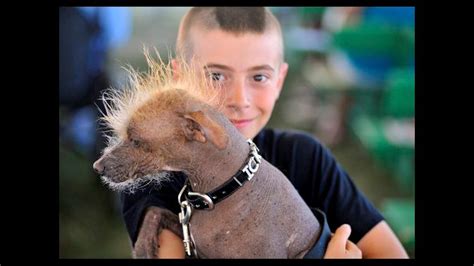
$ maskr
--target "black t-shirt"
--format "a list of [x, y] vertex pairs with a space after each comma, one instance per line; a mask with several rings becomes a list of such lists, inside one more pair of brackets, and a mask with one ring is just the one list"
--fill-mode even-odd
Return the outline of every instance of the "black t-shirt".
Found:
[[[264, 129], [254, 138], [254, 142], [260, 150], [261, 156], [285, 174], [307, 204], [311, 207], [318, 208], [326, 213], [328, 223], [332, 232], [345, 223], [350, 224], [352, 229], [350, 240], [356, 243], [374, 226], [384, 219], [379, 212], [356, 187], [349, 176], [337, 162], [329, 150], [322, 146], [318, 140], [309, 134], [297, 131], [286, 131], [271, 129]], [[150, 206], [156, 206], [168, 209], [177, 214], [179, 213], [178, 194], [185, 182], [186, 176], [179, 172], [174, 172], [170, 182], [164, 183], [159, 186], [149, 185], [131, 194], [121, 193], [122, 211], [128, 232], [133, 243], [137, 240], [139, 226], [144, 216], [144, 210]]]

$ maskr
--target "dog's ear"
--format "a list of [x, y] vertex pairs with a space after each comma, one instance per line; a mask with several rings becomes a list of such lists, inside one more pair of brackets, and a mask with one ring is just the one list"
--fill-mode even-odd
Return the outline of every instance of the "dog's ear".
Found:
[[184, 118], [183, 129], [185, 137], [189, 140], [194, 140], [199, 142], [204, 143], [208, 140], [215, 145], [218, 149], [222, 150], [227, 146], [228, 138], [223, 128], [202, 111], [194, 111], [183, 115]]

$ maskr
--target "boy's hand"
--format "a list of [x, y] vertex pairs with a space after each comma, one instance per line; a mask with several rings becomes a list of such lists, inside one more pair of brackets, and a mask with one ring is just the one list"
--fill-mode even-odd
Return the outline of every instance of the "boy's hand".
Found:
[[362, 252], [355, 244], [348, 240], [351, 232], [351, 227], [347, 224], [343, 224], [336, 230], [328, 244], [328, 248], [327, 249], [324, 257], [325, 259], [330, 258], [362, 258]]

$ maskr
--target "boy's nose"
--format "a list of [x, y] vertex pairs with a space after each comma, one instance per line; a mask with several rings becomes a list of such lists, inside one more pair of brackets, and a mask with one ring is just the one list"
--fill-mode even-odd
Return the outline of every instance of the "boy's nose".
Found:
[[95, 162], [94, 162], [93, 166], [94, 170], [99, 174], [102, 175], [104, 171], [104, 167], [105, 168], [101, 162], [102, 160], [100, 159]]
[[249, 93], [243, 81], [242, 83], [236, 84], [231, 88], [230, 93], [227, 106], [235, 109], [242, 109], [250, 107]]

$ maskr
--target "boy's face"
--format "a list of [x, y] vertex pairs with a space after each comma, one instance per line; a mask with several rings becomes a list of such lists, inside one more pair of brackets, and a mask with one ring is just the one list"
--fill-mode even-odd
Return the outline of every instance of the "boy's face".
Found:
[[221, 85], [224, 92], [224, 113], [242, 134], [247, 138], [253, 138], [269, 121], [275, 103], [279, 96], [289, 66], [281, 60], [279, 35], [272, 31], [262, 34], [248, 33], [237, 35], [219, 30], [204, 30], [194, 26], [191, 30], [192, 50], [199, 68], [204, 68], [212, 79]]

